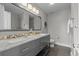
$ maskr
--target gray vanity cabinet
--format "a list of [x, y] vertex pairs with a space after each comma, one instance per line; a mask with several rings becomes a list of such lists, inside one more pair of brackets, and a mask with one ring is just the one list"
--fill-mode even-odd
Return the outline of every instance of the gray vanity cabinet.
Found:
[[32, 41], [26, 43], [26, 42], [17, 46], [14, 47], [10, 49], [8, 49], [2, 52], [0, 52], [0, 55], [5, 56], [34, 56], [38, 54], [43, 48], [49, 44], [49, 37], [51, 36], [48, 35], [46, 36], [32, 40]]

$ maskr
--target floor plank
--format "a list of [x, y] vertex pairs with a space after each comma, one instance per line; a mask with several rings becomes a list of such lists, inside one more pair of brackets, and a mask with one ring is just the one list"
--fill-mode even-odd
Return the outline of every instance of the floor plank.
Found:
[[48, 55], [49, 56], [70, 56], [71, 49], [67, 47], [56, 45], [55, 44], [54, 48], [50, 48]]

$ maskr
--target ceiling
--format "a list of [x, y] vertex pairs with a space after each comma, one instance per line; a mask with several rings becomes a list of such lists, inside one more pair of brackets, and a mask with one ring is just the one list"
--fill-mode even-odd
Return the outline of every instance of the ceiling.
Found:
[[46, 14], [52, 13], [62, 9], [70, 7], [70, 3], [56, 3], [52, 5], [51, 5], [48, 3], [34, 3], [34, 4], [44, 11]]

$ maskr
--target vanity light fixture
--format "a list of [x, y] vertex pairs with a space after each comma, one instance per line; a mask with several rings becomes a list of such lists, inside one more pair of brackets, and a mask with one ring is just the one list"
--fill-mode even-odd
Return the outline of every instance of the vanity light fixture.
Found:
[[30, 3], [21, 3], [22, 7], [23, 5], [25, 9], [29, 11], [34, 13], [35, 14], [39, 14], [39, 10]]

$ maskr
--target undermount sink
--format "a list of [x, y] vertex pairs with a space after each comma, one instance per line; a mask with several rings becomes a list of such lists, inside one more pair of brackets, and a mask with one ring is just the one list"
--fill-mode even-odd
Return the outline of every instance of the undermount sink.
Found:
[[16, 42], [24, 41], [24, 39], [22, 38], [15, 38], [7, 41], [9, 42], [7, 43], [18, 43]]
[[8, 43], [14, 43], [21, 42], [27, 40], [27, 41], [34, 38], [29, 37], [23, 36], [23, 37], [16, 38], [9, 40], [8, 39]]

